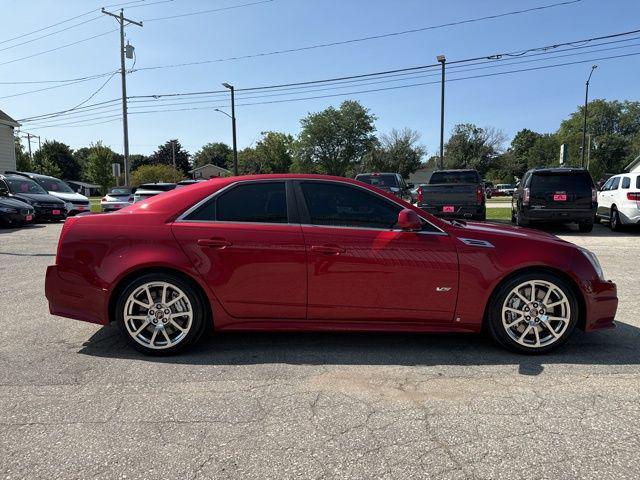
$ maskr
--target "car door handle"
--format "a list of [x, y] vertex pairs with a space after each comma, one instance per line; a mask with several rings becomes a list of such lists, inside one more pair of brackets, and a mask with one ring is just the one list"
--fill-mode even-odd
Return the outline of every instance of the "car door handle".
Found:
[[197, 242], [198, 246], [212, 248], [223, 249], [227, 247], [232, 245], [232, 242], [225, 239], [219, 238], [210, 238], [208, 239], [198, 239]]
[[345, 252], [347, 250], [339, 246], [331, 245], [315, 245], [310, 248], [312, 252], [324, 255], [338, 255]]

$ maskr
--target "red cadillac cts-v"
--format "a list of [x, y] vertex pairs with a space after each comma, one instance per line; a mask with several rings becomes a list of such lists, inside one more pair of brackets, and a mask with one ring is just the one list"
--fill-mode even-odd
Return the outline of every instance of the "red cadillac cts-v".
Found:
[[519, 227], [438, 219], [388, 193], [356, 181], [343, 178], [311, 175], [266, 175], [216, 179], [159, 195], [111, 214], [68, 218], [61, 232], [55, 264], [47, 269], [46, 294], [52, 314], [100, 324], [118, 322], [131, 345], [147, 354], [172, 354], [196, 342], [206, 330], [327, 331], [478, 332], [484, 328], [502, 346], [524, 353], [544, 353], [564, 343], [577, 326], [587, 331], [612, 327], [617, 306], [616, 284], [605, 280], [595, 254], [551, 235]]

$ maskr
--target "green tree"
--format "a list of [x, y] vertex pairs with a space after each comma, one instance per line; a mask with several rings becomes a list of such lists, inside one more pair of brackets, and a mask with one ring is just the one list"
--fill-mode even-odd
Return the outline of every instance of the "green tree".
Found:
[[559, 166], [560, 154], [560, 143], [556, 134], [541, 134], [535, 141], [528, 152], [527, 159], [527, 168], [544, 167], [548, 167]]
[[86, 178], [90, 181], [101, 186], [103, 192], [106, 193], [109, 187], [115, 184], [115, 180], [112, 174], [112, 164], [114, 160], [114, 152], [108, 147], [104, 146], [100, 141], [95, 144], [92, 144], [90, 148], [91, 152], [87, 158], [86, 163]]
[[38, 174], [46, 175], [58, 178], [64, 178], [60, 169], [49, 157], [45, 157], [40, 160], [40, 162], [35, 170]]
[[73, 152], [69, 146], [61, 142], [50, 140], [43, 143], [38, 151], [34, 155], [34, 168], [37, 173], [45, 174], [44, 170], [44, 165], [55, 165], [58, 170], [58, 176], [65, 180], [79, 180], [82, 174], [80, 165], [73, 156]]
[[89, 180], [86, 174], [87, 166], [87, 162], [88, 158], [91, 153], [91, 147], [81, 147], [73, 152], [73, 156], [76, 163], [80, 166], [81, 174], [81, 180]]
[[157, 150], [150, 156], [150, 164], [156, 164], [173, 165], [173, 152], [175, 147], [175, 163], [176, 167], [184, 176], [188, 176], [191, 166], [189, 159], [189, 153], [183, 149], [180, 143], [177, 139], [167, 141], [165, 144], [158, 146]]
[[491, 127], [482, 128], [472, 124], [459, 124], [454, 126], [451, 136], [445, 146], [444, 162], [446, 167], [451, 168], [475, 168], [482, 177], [490, 168], [494, 160], [502, 151], [502, 146], [505, 140], [505, 136], [502, 132]]
[[[588, 104], [587, 127], [586, 131], [591, 137], [590, 170], [595, 179], [606, 173], [619, 173], [638, 153], [633, 147], [636, 136], [640, 133], [640, 102], [622, 101], [608, 101], [601, 99], [595, 99]], [[581, 150], [584, 109], [582, 105], [565, 120], [561, 124], [557, 134], [560, 142], [569, 145], [569, 165], [581, 165]]]
[[130, 171], [133, 171], [144, 165], [150, 165], [151, 161], [149, 157], [141, 154], [131, 154], [129, 157], [129, 167]]
[[238, 171], [239, 175], [263, 174], [268, 172], [264, 171], [265, 166], [262, 160], [256, 152], [255, 148], [248, 147], [238, 152]]
[[20, 137], [16, 136], [14, 138], [14, 142], [16, 161], [16, 167], [18, 171], [31, 171], [31, 162], [28, 153], [25, 152], [24, 147], [21, 142]]
[[171, 165], [159, 164], [154, 164], [152, 165], [143, 165], [131, 173], [131, 186], [137, 186], [144, 183], [171, 182], [178, 181], [185, 179], [182, 172]]
[[357, 171], [365, 156], [374, 145], [376, 140], [374, 123], [375, 117], [357, 101], [348, 100], [342, 103], [338, 109], [331, 107], [317, 113], [312, 113], [300, 121], [302, 127], [296, 147], [296, 157], [293, 166], [293, 171], [312, 172], [343, 176], [350, 175]]
[[422, 146], [418, 144], [420, 137], [419, 132], [406, 128], [400, 131], [394, 129], [388, 134], [382, 135], [379, 142], [371, 150], [366, 157], [362, 169], [367, 171], [390, 172], [400, 173], [404, 179], [421, 167], [422, 159], [426, 153], [426, 149]]
[[255, 152], [260, 159], [263, 165], [263, 171], [266, 173], [285, 173], [289, 172], [293, 161], [294, 138], [290, 135], [285, 133], [268, 131], [270, 132], [263, 132], [263, 138], [255, 145]]
[[193, 159], [194, 168], [200, 167], [208, 164], [212, 164], [226, 169], [231, 164], [233, 151], [226, 143], [220, 142], [212, 142], [204, 145], [194, 154]]

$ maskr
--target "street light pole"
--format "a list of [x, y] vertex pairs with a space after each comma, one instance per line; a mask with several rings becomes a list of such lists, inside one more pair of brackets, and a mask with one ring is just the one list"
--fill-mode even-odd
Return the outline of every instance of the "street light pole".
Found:
[[127, 103], [126, 82], [125, 55], [124, 32], [125, 22], [142, 27], [143, 26], [142, 22], [137, 22], [124, 17], [123, 9], [121, 9], [119, 15], [109, 12], [102, 8], [102, 13], [114, 17], [118, 21], [120, 28], [120, 58], [121, 68], [122, 102], [123, 128], [124, 154], [125, 185], [129, 186], [129, 150], [128, 127]]
[[441, 79], [441, 107], [440, 130], [440, 149], [439, 168], [442, 169], [444, 161], [444, 119], [445, 97], [445, 71], [446, 57], [442, 55], [437, 56], [437, 61], [441, 64], [442, 68]]
[[230, 90], [231, 94], [231, 110], [232, 130], [233, 152], [233, 172], [234, 176], [238, 176], [237, 142], [236, 127], [235, 104], [235, 91], [234, 86], [227, 83], [221, 84], [226, 88]]
[[588, 105], [588, 96], [590, 79], [594, 71], [597, 67], [597, 65], [592, 65], [588, 78], [586, 82], [585, 94], [584, 113], [583, 125], [582, 138], [581, 165], [583, 168], [585, 165], [586, 136], [587, 115]]

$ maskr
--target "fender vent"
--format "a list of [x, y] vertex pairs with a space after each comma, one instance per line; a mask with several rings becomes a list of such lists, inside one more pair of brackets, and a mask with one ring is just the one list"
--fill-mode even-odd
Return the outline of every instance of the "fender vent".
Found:
[[483, 240], [468, 238], [460, 238], [458, 239], [467, 245], [472, 246], [486, 248], [495, 248], [494, 245], [487, 241]]

